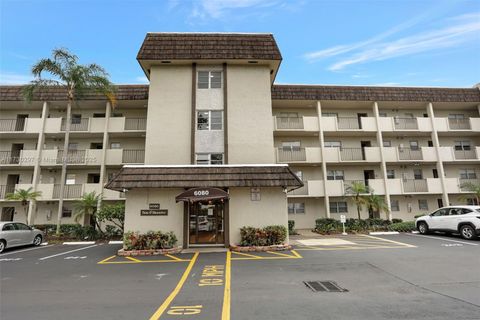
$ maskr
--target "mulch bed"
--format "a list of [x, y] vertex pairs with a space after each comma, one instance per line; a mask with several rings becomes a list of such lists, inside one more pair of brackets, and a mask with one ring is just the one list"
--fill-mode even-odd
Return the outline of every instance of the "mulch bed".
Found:
[[141, 250], [128, 250], [120, 249], [117, 253], [118, 256], [150, 256], [168, 254], [180, 253], [183, 249], [180, 247], [174, 247], [176, 248], [163, 249]]
[[229, 247], [231, 251], [244, 252], [255, 252], [276, 251], [280, 251], [291, 250], [292, 246], [290, 245], [285, 244], [281, 245], [263, 246], [237, 246], [233, 245]]

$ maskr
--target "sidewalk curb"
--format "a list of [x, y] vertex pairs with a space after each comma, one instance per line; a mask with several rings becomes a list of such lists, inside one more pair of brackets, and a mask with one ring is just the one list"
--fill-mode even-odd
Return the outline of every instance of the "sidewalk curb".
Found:
[[97, 243], [94, 241], [73, 241], [75, 242], [71, 241], [73, 242], [64, 242], [61, 244], [66, 245], [91, 245]]
[[123, 244], [123, 241], [116, 241], [112, 240], [107, 243], [109, 244]]
[[369, 235], [397, 235], [400, 233], [396, 231], [390, 231], [388, 232], [369, 232]]

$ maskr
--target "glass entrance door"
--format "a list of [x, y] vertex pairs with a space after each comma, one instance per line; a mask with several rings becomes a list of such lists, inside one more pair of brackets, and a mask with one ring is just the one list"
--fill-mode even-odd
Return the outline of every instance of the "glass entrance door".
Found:
[[224, 244], [224, 203], [220, 201], [209, 201], [207, 202], [196, 202], [189, 205], [189, 244], [198, 245], [203, 244], [207, 245], [220, 244]]

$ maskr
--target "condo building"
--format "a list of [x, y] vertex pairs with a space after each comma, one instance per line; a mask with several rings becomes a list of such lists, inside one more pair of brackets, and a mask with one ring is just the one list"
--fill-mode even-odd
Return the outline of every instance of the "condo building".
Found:
[[[20, 86], [0, 86], [0, 196], [1, 220], [29, 221], [36, 224], [73, 223], [73, 203], [86, 193], [94, 191], [103, 196], [103, 203], [126, 201], [125, 230], [145, 232], [150, 230], [175, 231], [181, 246], [210, 245], [228, 246], [239, 241], [241, 226], [287, 225], [287, 220], [294, 220], [296, 228], [313, 228], [317, 218], [357, 217], [356, 205], [350, 200], [350, 186], [357, 181], [367, 186], [368, 192], [384, 197], [391, 217], [411, 221], [414, 216], [448, 204], [475, 203], [475, 198], [465, 186], [467, 182], [478, 184], [480, 171], [480, 88], [430, 88], [306, 85], [282, 85], [273, 83], [283, 58], [272, 34], [208, 33], [148, 33], [136, 58], [149, 80], [149, 85], [118, 85], [116, 94], [118, 102], [114, 109], [101, 94], [89, 94], [69, 108], [62, 87], [38, 92], [31, 103], [24, 102]], [[31, 202], [26, 214], [20, 203], [4, 199], [6, 194], [29, 187], [42, 193], [37, 202]], [[363, 209], [362, 218], [375, 217], [376, 213]], [[62, 150], [66, 138], [69, 142], [68, 150]]]

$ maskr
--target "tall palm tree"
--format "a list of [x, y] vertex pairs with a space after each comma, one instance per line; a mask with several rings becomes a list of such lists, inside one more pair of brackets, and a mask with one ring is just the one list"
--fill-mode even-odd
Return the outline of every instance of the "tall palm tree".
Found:
[[[64, 142], [59, 202], [57, 215], [57, 234], [60, 233], [61, 216], [63, 208], [63, 199], [65, 184], [68, 153], [69, 140], [71, 120], [71, 110], [72, 106], [77, 100], [81, 100], [84, 95], [94, 93], [105, 96], [110, 103], [111, 107], [114, 108], [116, 103], [115, 92], [115, 88], [109, 79], [108, 73], [100, 66], [96, 64], [92, 64], [82, 65], [78, 63], [78, 57], [70, 52], [66, 49], [56, 49], [52, 51], [52, 58], [45, 58], [40, 60], [32, 66], [31, 71], [35, 78], [30, 84], [25, 86], [23, 90], [23, 95], [26, 101], [31, 102], [36, 94], [43, 93], [47, 93], [52, 89], [63, 89], [67, 103], [67, 115], [65, 121], [65, 137]], [[44, 73], [50, 74], [51, 79], [46, 79], [43, 78]]]
[[460, 196], [461, 201], [465, 201], [468, 199], [472, 197], [472, 193], [476, 201], [476, 203], [480, 204], [480, 183], [465, 182], [460, 185], [461, 189], [466, 191], [470, 193]]
[[366, 198], [367, 206], [370, 210], [380, 213], [382, 212], [382, 211], [386, 213], [387, 217], [387, 220], [391, 220], [390, 213], [390, 211], [387, 204], [385, 203], [384, 198], [378, 195], [376, 195], [372, 193]]
[[20, 201], [25, 213], [26, 221], [27, 225], [29, 221], [28, 216], [28, 212], [29, 202], [32, 201], [36, 201], [38, 197], [42, 196], [40, 191], [31, 191], [34, 189], [31, 187], [27, 189], [17, 189], [14, 193], [10, 193], [6, 195], [6, 200]]
[[363, 207], [367, 203], [364, 194], [368, 193], [368, 189], [363, 182], [355, 181], [348, 186], [347, 187], [345, 191], [346, 195], [350, 195], [351, 200], [354, 202], [357, 208], [357, 213], [359, 221], [361, 218], [361, 211]]
[[97, 206], [101, 199], [101, 195], [97, 195], [94, 191], [92, 192], [83, 194], [81, 198], [74, 203], [75, 216], [74, 219], [78, 224], [81, 219], [90, 218], [90, 223], [93, 227], [98, 229], [101, 233], [101, 229], [98, 220], [96, 216], [97, 210]]

